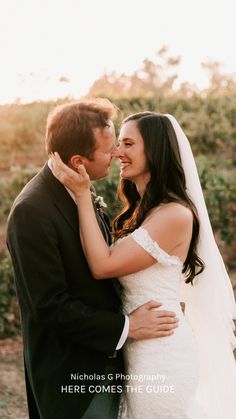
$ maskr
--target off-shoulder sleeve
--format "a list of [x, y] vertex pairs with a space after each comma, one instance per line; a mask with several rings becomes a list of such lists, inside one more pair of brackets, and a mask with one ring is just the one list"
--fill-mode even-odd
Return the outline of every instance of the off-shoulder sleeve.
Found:
[[163, 265], [169, 266], [172, 265], [182, 265], [182, 263], [178, 257], [176, 256], [170, 255], [160, 248], [158, 244], [153, 240], [146, 229], [142, 227], [139, 227], [139, 228], [132, 232], [131, 235], [133, 239], [159, 263]]

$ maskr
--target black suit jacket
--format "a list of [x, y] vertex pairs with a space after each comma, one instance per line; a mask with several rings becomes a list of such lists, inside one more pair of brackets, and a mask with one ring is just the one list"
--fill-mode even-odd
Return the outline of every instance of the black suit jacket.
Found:
[[[46, 164], [39, 174], [30, 181], [17, 198], [10, 213], [7, 234], [7, 244], [12, 257], [15, 273], [15, 279], [21, 314], [25, 364], [29, 404], [36, 403], [39, 415], [44, 419], [76, 419], [81, 417], [94, 395], [88, 391], [84, 394], [62, 393], [62, 386], [71, 385], [86, 385], [97, 384], [98, 375], [103, 373], [109, 357], [114, 352], [124, 326], [124, 317], [119, 311], [120, 303], [118, 295], [111, 280], [97, 281], [93, 279], [84, 255], [79, 236], [79, 224], [76, 205], [66, 190], [55, 178]], [[71, 374], [78, 373], [85, 378], [77, 381], [71, 380]], [[87, 380], [85, 374], [95, 376], [94, 380]], [[101, 228], [105, 228], [100, 218]]]

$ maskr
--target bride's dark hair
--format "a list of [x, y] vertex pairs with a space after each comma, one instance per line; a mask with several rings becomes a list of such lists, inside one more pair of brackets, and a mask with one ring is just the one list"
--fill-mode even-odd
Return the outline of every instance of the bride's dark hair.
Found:
[[186, 192], [186, 183], [184, 171], [183, 169], [176, 135], [171, 123], [167, 116], [150, 112], [141, 112], [128, 117], [123, 121], [123, 125], [129, 121], [135, 121], [142, 137], [144, 142], [144, 149], [151, 176], [142, 199], [137, 191], [135, 184], [131, 180], [121, 179], [118, 188], [119, 196], [124, 205], [124, 207], [115, 219], [113, 223], [113, 229], [115, 240], [130, 233], [136, 229], [141, 225], [151, 209], [163, 203], [176, 202], [183, 204], [191, 210], [193, 215], [193, 228], [191, 241], [188, 253], [182, 271], [185, 275], [186, 279], [186, 283], [192, 282], [195, 276], [202, 272], [204, 268], [204, 263], [197, 254], [197, 245], [199, 237], [199, 220], [197, 211], [193, 203]]

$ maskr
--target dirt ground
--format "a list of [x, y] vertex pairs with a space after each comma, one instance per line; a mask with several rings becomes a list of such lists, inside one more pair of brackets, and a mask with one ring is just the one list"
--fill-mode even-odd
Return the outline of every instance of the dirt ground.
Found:
[[0, 419], [28, 419], [28, 414], [24, 381], [24, 374], [22, 354], [22, 341], [20, 337], [15, 340], [8, 339], [0, 340]]

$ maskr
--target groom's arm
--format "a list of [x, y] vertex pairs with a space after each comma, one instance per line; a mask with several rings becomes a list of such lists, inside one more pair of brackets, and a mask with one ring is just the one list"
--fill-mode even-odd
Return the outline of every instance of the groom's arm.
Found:
[[128, 337], [137, 340], [149, 339], [158, 338], [170, 335], [174, 333], [174, 329], [178, 326], [178, 320], [174, 312], [163, 310], [161, 310], [161, 304], [158, 302], [153, 300], [146, 303], [136, 309], [127, 316], [126, 317], [125, 325], [120, 339], [116, 349], [120, 349], [123, 345]]

